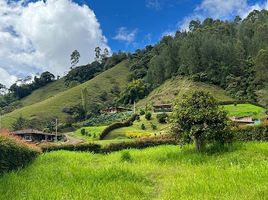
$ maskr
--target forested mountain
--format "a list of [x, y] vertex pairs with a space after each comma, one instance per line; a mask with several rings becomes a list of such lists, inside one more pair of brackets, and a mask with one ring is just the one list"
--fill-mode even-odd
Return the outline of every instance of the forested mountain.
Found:
[[130, 68], [132, 72], [132, 78], [137, 79], [144, 79], [148, 86], [152, 89], [160, 85], [166, 80], [176, 75], [190, 76], [193, 80], [211, 83], [219, 86], [227, 90], [229, 94], [238, 99], [256, 101], [256, 96], [255, 92], [263, 87], [268, 80], [268, 10], [259, 11], [255, 10], [248, 15], [244, 20], [237, 16], [233, 21], [224, 21], [207, 18], [203, 22], [197, 21], [191, 21], [188, 32], [183, 32], [177, 31], [174, 37], [170, 36], [163, 37], [161, 41], [154, 46], [148, 46], [142, 50], [138, 50], [130, 56], [131, 63]]

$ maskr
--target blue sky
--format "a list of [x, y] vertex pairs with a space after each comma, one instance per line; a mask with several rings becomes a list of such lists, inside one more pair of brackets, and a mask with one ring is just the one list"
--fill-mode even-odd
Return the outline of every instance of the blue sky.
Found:
[[[122, 0], [113, 1], [101, 0], [88, 0], [87, 4], [93, 9], [101, 25], [104, 34], [108, 39], [108, 43], [114, 51], [121, 50], [133, 50], [144, 47], [146, 44], [158, 42], [164, 32], [173, 31], [176, 27], [178, 22], [194, 10], [199, 1], [193, 0], [161, 0], [157, 1], [137, 0], [128, 0], [130, 1]], [[123, 27], [129, 32], [135, 32], [136, 34], [135, 41], [132, 42], [122, 41], [114, 39], [118, 31], [118, 30]]]
[[68, 72], [70, 68], [70, 55], [74, 50], [78, 50], [81, 54], [79, 65], [87, 64], [93, 61], [95, 56], [94, 49], [98, 46], [103, 49], [108, 48], [111, 52], [115, 52], [119, 50], [132, 52], [138, 48], [142, 48], [149, 44], [154, 44], [158, 42], [163, 35], [173, 34], [178, 30], [185, 30], [192, 19], [204, 20], [206, 17], [210, 17], [225, 20], [233, 19], [237, 15], [245, 18], [253, 9], [268, 9], [268, 0], [44, 0], [0, 0], [0, 83], [9, 86], [15, 82], [18, 78], [22, 78], [29, 75], [33, 76], [44, 71], [49, 71], [56, 75], [62, 76]]
[[[109, 46], [115, 51], [121, 50], [132, 51], [138, 48], [142, 48], [147, 44], [158, 42], [163, 35], [180, 28], [180, 25], [186, 17], [191, 15], [202, 2], [201, 0], [118, 0], [114, 1], [100, 0], [89, 0], [85, 1], [82, 0], [78, 3], [85, 3], [94, 11], [101, 25], [104, 35], [107, 37]], [[123, 27], [126, 33], [135, 33], [135, 38], [133, 35], [133, 41], [116, 40], [115, 37], [118, 32]], [[236, 12], [233, 12], [223, 17], [232, 19]], [[252, 0], [248, 1], [248, 5], [253, 5], [261, 1]]]

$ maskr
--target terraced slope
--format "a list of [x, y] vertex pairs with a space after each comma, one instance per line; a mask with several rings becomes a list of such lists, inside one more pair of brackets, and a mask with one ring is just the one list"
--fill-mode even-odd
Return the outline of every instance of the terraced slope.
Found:
[[[62, 92], [60, 92], [54, 96], [47, 99], [38, 103], [33, 104], [14, 111], [3, 116], [2, 122], [3, 127], [9, 128], [14, 120], [21, 115], [24, 117], [29, 119], [34, 118], [47, 118], [56, 117], [60, 119], [58, 120], [64, 121], [67, 115], [62, 112], [63, 108], [72, 106], [77, 104], [81, 102], [81, 91], [86, 87], [88, 91], [88, 97], [91, 102], [96, 102], [100, 101], [99, 96], [105, 91], [109, 93], [114, 85], [118, 84], [117, 85], [122, 88], [127, 84], [127, 78], [130, 72], [127, 67], [128, 63], [127, 61], [124, 61], [119, 64], [90, 80], [82, 84]], [[108, 97], [112, 99], [112, 96]]]

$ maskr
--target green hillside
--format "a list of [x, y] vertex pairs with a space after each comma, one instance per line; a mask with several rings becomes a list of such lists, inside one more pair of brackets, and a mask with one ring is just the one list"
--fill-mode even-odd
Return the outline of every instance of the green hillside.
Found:
[[[2, 121], [3, 127], [9, 128], [14, 120], [21, 115], [24, 117], [29, 119], [34, 118], [46, 118], [57, 117], [60, 121], [64, 121], [67, 115], [61, 111], [63, 108], [75, 105], [81, 102], [81, 90], [87, 87], [88, 93], [88, 98], [92, 102], [99, 101], [99, 95], [104, 92], [110, 93], [111, 90], [114, 85], [117, 85], [122, 88], [127, 84], [127, 78], [129, 74], [129, 71], [127, 67], [128, 62], [124, 61], [114, 67], [110, 69], [90, 80], [82, 84], [67, 90], [59, 93], [54, 96], [42, 101], [16, 110], [3, 116]], [[33, 102], [37, 99], [32, 96], [28, 102]], [[42, 92], [48, 93], [47, 91], [43, 90]], [[112, 98], [111, 94], [109, 98]], [[26, 102], [28, 100], [23, 100]]]
[[122, 199], [137, 200], [153, 199], [157, 200], [197, 199], [221, 199], [227, 200], [234, 199], [238, 200], [253, 199], [267, 199], [268, 193], [268, 172], [267, 167], [268, 143], [260, 143], [255, 142], [231, 146], [228, 152], [224, 153], [209, 155], [195, 153], [191, 147], [165, 146], [150, 148], [143, 150], [127, 150], [104, 155], [85, 153], [61, 151], [43, 154], [29, 166], [17, 172], [12, 172], [0, 178], [0, 199], [7, 199], [18, 200], [25, 199], [29, 200], [42, 199], [67, 199], [82, 200], [89, 199], [118, 200]]
[[65, 84], [64, 81], [63, 77], [62, 79], [57, 80], [49, 84], [34, 91], [28, 96], [22, 99], [21, 101], [23, 106], [28, 106], [45, 100], [58, 94], [59, 93], [64, 91], [68, 89]]
[[211, 85], [199, 82], [194, 82], [186, 78], [178, 77], [168, 80], [163, 84], [157, 88], [152, 91], [148, 96], [148, 97], [138, 102], [137, 105], [138, 108], [142, 108], [146, 107], [146, 105], [150, 107], [154, 104], [165, 103], [171, 103], [173, 102], [175, 98], [180, 98], [177, 96], [179, 96], [193, 90], [201, 90], [209, 92], [218, 100], [221, 101], [226, 101], [233, 100], [232, 98], [228, 96], [224, 90], [214, 85]]

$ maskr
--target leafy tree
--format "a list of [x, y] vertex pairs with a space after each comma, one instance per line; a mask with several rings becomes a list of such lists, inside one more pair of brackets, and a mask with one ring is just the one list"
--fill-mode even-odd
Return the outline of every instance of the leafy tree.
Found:
[[28, 124], [28, 123], [27, 119], [23, 118], [21, 114], [12, 125], [12, 129], [15, 130], [21, 130], [27, 128]]
[[191, 94], [187, 96], [184, 96], [182, 100], [175, 102], [175, 105], [172, 120], [172, 132], [177, 135], [183, 141], [194, 141], [196, 146], [197, 151], [202, 152], [205, 148], [206, 144], [210, 142], [215, 142], [220, 144], [224, 144], [228, 138], [228, 123], [227, 113], [223, 111], [219, 108], [215, 99], [208, 93], [201, 91], [196, 91]]
[[76, 50], [74, 50], [71, 55], [70, 58], [71, 56], [71, 66], [74, 67], [79, 63], [80, 53]]
[[145, 115], [145, 119], [147, 120], [151, 120], [152, 116], [151, 112], [147, 112]]
[[268, 51], [266, 50], [261, 49], [258, 54], [256, 58], [255, 64], [256, 63], [255, 67], [256, 73], [256, 81], [261, 82], [267, 82], [268, 80]]
[[101, 48], [100, 47], [96, 47], [95, 50], [95, 60], [99, 62], [101, 58]]

